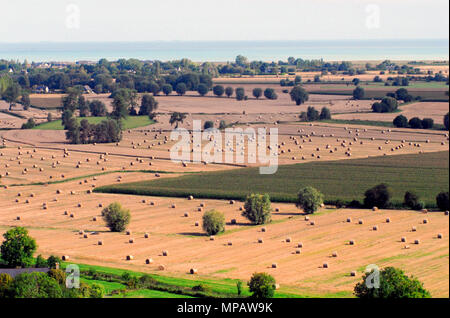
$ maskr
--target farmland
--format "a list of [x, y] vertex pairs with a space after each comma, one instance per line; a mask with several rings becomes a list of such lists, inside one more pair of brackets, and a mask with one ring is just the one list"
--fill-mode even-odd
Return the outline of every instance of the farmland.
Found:
[[[123, 122], [123, 129], [132, 129], [136, 128], [150, 125], [154, 122], [147, 117], [149, 116], [128, 116]], [[61, 120], [56, 120], [49, 122], [43, 123], [35, 127], [34, 129], [45, 130], [63, 130], [64, 128], [62, 125]], [[107, 119], [107, 117], [89, 117], [83, 118], [81, 117], [77, 119], [79, 123], [83, 119], [87, 119], [90, 124], [98, 124], [103, 121]]]

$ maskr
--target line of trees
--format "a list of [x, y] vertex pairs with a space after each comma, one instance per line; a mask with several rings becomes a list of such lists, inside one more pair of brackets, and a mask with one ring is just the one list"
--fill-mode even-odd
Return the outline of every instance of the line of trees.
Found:
[[434, 126], [434, 120], [431, 118], [427, 118], [421, 119], [417, 117], [414, 117], [409, 120], [403, 115], [399, 115], [393, 120], [393, 124], [395, 127], [402, 128], [426, 129], [432, 129]]

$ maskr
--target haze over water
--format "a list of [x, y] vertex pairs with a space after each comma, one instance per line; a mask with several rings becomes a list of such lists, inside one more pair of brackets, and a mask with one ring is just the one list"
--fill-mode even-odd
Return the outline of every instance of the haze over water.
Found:
[[274, 61], [285, 60], [290, 56], [306, 59], [323, 59], [329, 61], [356, 60], [449, 60], [449, 39], [435, 40], [347, 40], [293, 41], [238, 41], [216, 42], [207, 41], [201, 42], [183, 42], [179, 41], [167, 42], [69, 42], [11, 43], [0, 43], [0, 59], [27, 61], [31, 62], [58, 61], [97, 61], [102, 58], [110, 60], [116, 60], [120, 58], [137, 58], [143, 60], [174, 60], [184, 58], [188, 58], [194, 61], [215, 61], [220, 62], [233, 61], [237, 55], [241, 54], [252, 60]]

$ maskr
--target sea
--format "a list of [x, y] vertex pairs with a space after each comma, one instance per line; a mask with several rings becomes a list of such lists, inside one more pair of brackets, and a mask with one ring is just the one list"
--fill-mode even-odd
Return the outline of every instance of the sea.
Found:
[[103, 58], [113, 61], [122, 58], [136, 58], [142, 60], [156, 60], [165, 61], [186, 58], [196, 62], [204, 61], [217, 62], [234, 61], [237, 55], [245, 55], [249, 60], [268, 61], [286, 61], [288, 57], [307, 59], [322, 59], [326, 61], [340, 61], [397, 60], [438, 60], [449, 61], [449, 39], [418, 39], [416, 40], [344, 40], [290, 41], [209, 41], [189, 42], [185, 41], [149, 42], [47, 42], [25, 43], [0, 43], [0, 59], [34, 62], [56, 62], [97, 61]]

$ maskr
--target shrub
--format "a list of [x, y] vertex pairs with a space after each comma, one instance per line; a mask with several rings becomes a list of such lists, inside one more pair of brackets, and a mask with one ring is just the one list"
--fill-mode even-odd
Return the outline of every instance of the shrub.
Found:
[[275, 286], [276, 282], [273, 277], [266, 273], [254, 273], [248, 283], [249, 289], [252, 294], [252, 298], [273, 298], [275, 291]]
[[298, 209], [303, 209], [305, 213], [310, 214], [311, 214], [317, 211], [317, 210], [323, 203], [324, 195], [316, 189], [312, 187], [305, 187], [298, 192], [296, 205]]
[[364, 205], [365, 207], [370, 208], [376, 207], [380, 208], [384, 208], [388, 207], [390, 203], [391, 193], [387, 185], [383, 184], [380, 184], [370, 189], [365, 192]]
[[28, 231], [22, 227], [17, 227], [9, 230], [3, 234], [4, 240], [1, 246], [1, 258], [7, 266], [14, 268], [15, 267], [27, 267], [33, 264], [34, 260], [33, 255], [36, 250], [37, 246], [35, 240], [28, 235]]
[[217, 85], [213, 87], [213, 91], [214, 95], [215, 95], [219, 97], [220, 97], [224, 94], [225, 90], [223, 86], [219, 85]]
[[257, 99], [259, 99], [262, 95], [262, 89], [260, 88], [254, 88], [253, 91], [253, 96]]
[[354, 289], [354, 294], [359, 298], [371, 299], [372, 298], [430, 298], [431, 296], [429, 292], [423, 287], [423, 284], [413, 277], [407, 277], [402, 270], [391, 267], [387, 267], [379, 272], [379, 281], [380, 285], [379, 288], [369, 288], [366, 283], [366, 280], [371, 273], [366, 273], [363, 277], [363, 281], [357, 284]]
[[35, 267], [38, 268], [47, 268], [48, 264], [46, 260], [41, 256], [43, 255], [38, 255], [36, 259]]
[[409, 126], [412, 128], [418, 129], [422, 129], [423, 128], [422, 123], [422, 122], [419, 117], [414, 117], [409, 120]]
[[272, 100], [276, 100], [278, 97], [274, 89], [270, 88], [266, 88], [264, 92], [264, 96], [268, 99]]
[[408, 120], [405, 116], [401, 115], [399, 115], [393, 120], [393, 124], [395, 127], [402, 128], [408, 127]]
[[203, 216], [203, 228], [205, 232], [209, 235], [215, 235], [219, 233], [221, 233], [225, 231], [225, 219], [224, 214], [220, 212], [215, 210], [210, 210], [212, 211], [205, 212]]
[[104, 287], [101, 285], [94, 283], [90, 286], [89, 291], [89, 298], [103, 298], [105, 293]]
[[438, 207], [441, 211], [447, 211], [450, 209], [449, 206], [449, 192], [442, 192], [438, 194], [436, 198], [436, 202]]
[[60, 269], [50, 269], [50, 272], [49, 270], [48, 275], [56, 280], [60, 285], [65, 284], [66, 280], [66, 275], [64, 271]]
[[356, 87], [353, 91], [353, 97], [355, 100], [359, 100], [363, 98], [364, 98], [365, 94], [365, 92], [364, 88], [362, 88], [358, 86], [359, 87]]
[[200, 285], [196, 285], [192, 287], [192, 290], [198, 292], [210, 292], [211, 290], [212, 289], [204, 284], [198, 284]]
[[396, 90], [395, 95], [395, 97], [397, 100], [401, 100], [406, 101], [404, 100], [408, 98], [407, 96], [409, 95], [408, 90], [404, 88], [399, 88], [401, 89]]
[[13, 283], [13, 279], [10, 275], [5, 273], [1, 273], [0, 276], [0, 299], [10, 298], [12, 292], [11, 289]]
[[61, 287], [55, 279], [51, 277], [44, 273], [36, 272], [31, 273], [23, 273], [16, 276], [12, 285], [12, 288], [15, 298], [61, 298], [63, 294]]
[[238, 280], [240, 281], [237, 281], [236, 286], [237, 290], [237, 294], [240, 296], [242, 293], [242, 281]]
[[204, 124], [204, 130], [211, 129], [209, 128], [214, 128], [214, 122], [212, 121], [206, 121]]
[[252, 194], [247, 196], [242, 215], [248, 219], [255, 224], [259, 225], [261, 224], [265, 224], [271, 221], [271, 214], [272, 210], [271, 205], [270, 198], [268, 194], [260, 195], [262, 194]]
[[126, 209], [122, 208], [120, 203], [115, 202], [111, 204], [102, 211], [102, 214], [108, 228], [113, 232], [123, 232], [126, 228], [129, 223], [131, 218], [130, 211]]
[[51, 255], [47, 260], [47, 265], [48, 267], [53, 269], [57, 267], [57, 264], [61, 264], [62, 262], [62, 261], [59, 257]]
[[418, 195], [412, 192], [407, 191], [404, 196], [404, 200], [403, 205], [411, 209], [416, 210], [420, 210], [424, 208], [424, 204], [421, 200], [420, 202]]

